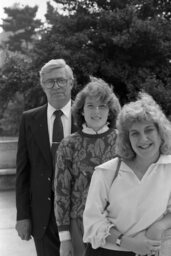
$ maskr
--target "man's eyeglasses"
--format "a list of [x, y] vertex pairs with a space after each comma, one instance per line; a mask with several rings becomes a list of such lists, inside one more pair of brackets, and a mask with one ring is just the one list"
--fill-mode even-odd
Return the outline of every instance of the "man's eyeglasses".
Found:
[[68, 79], [59, 78], [57, 79], [50, 79], [45, 81], [44, 83], [46, 87], [46, 88], [50, 89], [54, 87], [56, 83], [59, 87], [65, 87], [67, 85]]

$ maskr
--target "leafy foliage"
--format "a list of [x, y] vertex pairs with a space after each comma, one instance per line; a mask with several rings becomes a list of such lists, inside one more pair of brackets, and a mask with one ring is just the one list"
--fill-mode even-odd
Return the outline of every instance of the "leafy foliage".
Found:
[[9, 101], [1, 119], [0, 120], [0, 125], [1, 135], [6, 136], [14, 136], [18, 135], [19, 130], [19, 126], [22, 112], [23, 112], [24, 106], [24, 100], [23, 95], [17, 92], [14, 96], [12, 100]]
[[[54, 1], [57, 3], [63, 3], [63, 8], [69, 10], [69, 15], [59, 15], [49, 4], [49, 12], [47, 12], [48, 23], [52, 26], [43, 36], [41, 41], [39, 41], [34, 49], [36, 60], [36, 65], [40, 66], [51, 58], [65, 58], [69, 64], [73, 67], [78, 82], [75, 88], [75, 95], [88, 80], [90, 75], [101, 77], [111, 84], [114, 88], [115, 92], [119, 95], [122, 103], [134, 98], [138, 91], [144, 88], [146, 81], [149, 83], [151, 77], [155, 76], [157, 81], [161, 81], [162, 89], [165, 95], [168, 88], [168, 81], [166, 78], [166, 72], [169, 79], [170, 75], [171, 43], [171, 23], [166, 19], [164, 19], [162, 13], [158, 17], [159, 9], [157, 7], [156, 1], [140, 1], [100, 1]], [[152, 10], [158, 10], [151, 15], [145, 17], [142, 9], [150, 4]], [[152, 83], [151, 95], [155, 89]]]
[[4, 31], [9, 32], [10, 32], [9, 40], [7, 42], [8, 49], [12, 51], [16, 51], [25, 52], [29, 50], [32, 45], [33, 40], [35, 35], [36, 35], [36, 31], [41, 25], [42, 24], [40, 20], [36, 19], [35, 18], [37, 11], [38, 7], [37, 6], [33, 7], [26, 6], [22, 8], [17, 4], [12, 7], [4, 8], [5, 13], [9, 16], [5, 19], [3, 19], [3, 24], [1, 25]]
[[[9, 101], [14, 94], [18, 91], [22, 93], [24, 98], [25, 109], [39, 105], [46, 101], [39, 84], [38, 72], [43, 64], [51, 59], [58, 58], [64, 58], [68, 64], [72, 67], [75, 75], [75, 83], [72, 94], [73, 99], [77, 93], [89, 80], [90, 75], [103, 78], [113, 87], [115, 92], [119, 97], [122, 104], [134, 99], [140, 90], [144, 90], [150, 93], [162, 107], [167, 115], [171, 117], [171, 28], [170, 15], [171, 5], [170, 1], [164, 0], [81, 0], [75, 1], [71, 0], [53, 0], [57, 5], [56, 9], [48, 2], [46, 17], [48, 26], [41, 30], [41, 37], [34, 41], [33, 47], [29, 52], [29, 61], [18, 57], [10, 58], [1, 71], [0, 84], [0, 101], [2, 106], [8, 106], [3, 104]], [[38, 23], [34, 23], [32, 31], [36, 31]], [[36, 10], [36, 7], [32, 12], [32, 18]], [[10, 26], [14, 23], [7, 22]], [[61, 15], [61, 8], [63, 11]]]
[[[30, 61], [24, 54], [24, 56], [17, 53], [16, 53], [7, 60], [3, 67], [0, 71], [0, 100], [1, 110], [4, 110], [9, 102], [17, 92], [19, 92], [23, 94], [25, 105], [24, 109], [31, 107], [41, 104], [41, 101], [43, 101], [43, 95], [41, 92], [40, 94], [41, 90], [39, 83], [39, 79], [38, 75], [32, 68], [32, 66]], [[36, 94], [40, 95], [41, 97], [38, 99]], [[30, 90], [35, 93], [35, 95], [33, 95], [30, 91]]]

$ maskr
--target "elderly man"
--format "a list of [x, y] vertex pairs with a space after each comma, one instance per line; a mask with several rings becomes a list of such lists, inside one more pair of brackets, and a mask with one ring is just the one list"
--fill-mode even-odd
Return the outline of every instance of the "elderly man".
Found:
[[33, 236], [38, 256], [58, 256], [60, 244], [58, 234], [54, 213], [54, 200], [53, 183], [55, 152], [61, 139], [75, 130], [72, 122], [71, 107], [71, 91], [73, 84], [73, 72], [63, 59], [52, 59], [42, 67], [40, 71], [40, 82], [43, 90], [47, 97], [47, 104], [37, 108], [24, 112], [22, 118], [20, 129], [18, 145], [17, 160], [16, 191], [16, 196], [17, 218], [16, 229], [22, 240], [29, 240]]

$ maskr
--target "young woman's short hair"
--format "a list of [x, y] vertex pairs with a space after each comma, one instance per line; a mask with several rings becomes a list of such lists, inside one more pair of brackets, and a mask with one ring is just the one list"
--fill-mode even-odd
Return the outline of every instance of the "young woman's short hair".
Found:
[[160, 149], [160, 153], [165, 154], [169, 154], [171, 149], [171, 124], [169, 120], [168, 120], [158, 104], [154, 100], [149, 94], [140, 91], [137, 101], [128, 103], [124, 105], [118, 117], [116, 126], [118, 130], [118, 135], [116, 145], [117, 154], [121, 156], [124, 159], [132, 159], [135, 157], [135, 153], [132, 148], [130, 143], [129, 136], [129, 130], [133, 123], [139, 121], [152, 121], [156, 127], [158, 131], [162, 141]]
[[85, 121], [83, 114], [83, 110], [86, 98], [89, 97], [94, 97], [101, 102], [107, 104], [109, 108], [109, 115], [108, 117], [109, 127], [115, 127], [116, 121], [117, 116], [121, 109], [119, 101], [117, 97], [113, 92], [109, 85], [103, 80], [102, 79], [92, 78], [92, 81], [87, 84], [77, 95], [74, 102], [72, 109], [75, 122], [78, 128], [82, 129], [82, 126]]

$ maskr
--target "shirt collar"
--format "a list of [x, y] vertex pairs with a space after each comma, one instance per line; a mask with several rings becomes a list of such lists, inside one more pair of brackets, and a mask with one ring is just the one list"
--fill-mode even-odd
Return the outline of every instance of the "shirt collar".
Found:
[[100, 134], [106, 132], [108, 129], [109, 131], [109, 128], [107, 124], [106, 124], [99, 130], [97, 132], [95, 131], [91, 128], [87, 127], [87, 126], [85, 123], [81, 126], [83, 127], [82, 131], [85, 133], [90, 134]]
[[[158, 160], [154, 163], [153, 162], [150, 166], [153, 164], [154, 165], [158, 165], [163, 164], [161, 165], [165, 164], [163, 165], [167, 164], [171, 164], [171, 155], [165, 155], [161, 154]], [[123, 161], [122, 160], [121, 166], [122, 170], [123, 170], [127, 172], [128, 170], [129, 172], [131, 168]]]
[[164, 164], [171, 163], [171, 154], [169, 155], [165, 155], [161, 154], [157, 162], [155, 163], [158, 163], [161, 164], [159, 163]]
[[64, 115], [68, 118], [70, 117], [71, 109], [71, 100], [69, 100], [69, 102], [61, 109]]
[[[71, 107], [71, 100], [69, 100], [69, 102], [62, 108], [61, 109], [61, 110], [66, 117], [69, 118], [70, 117]], [[49, 103], [48, 102], [47, 110], [48, 116], [51, 118], [53, 114], [56, 109]]]

